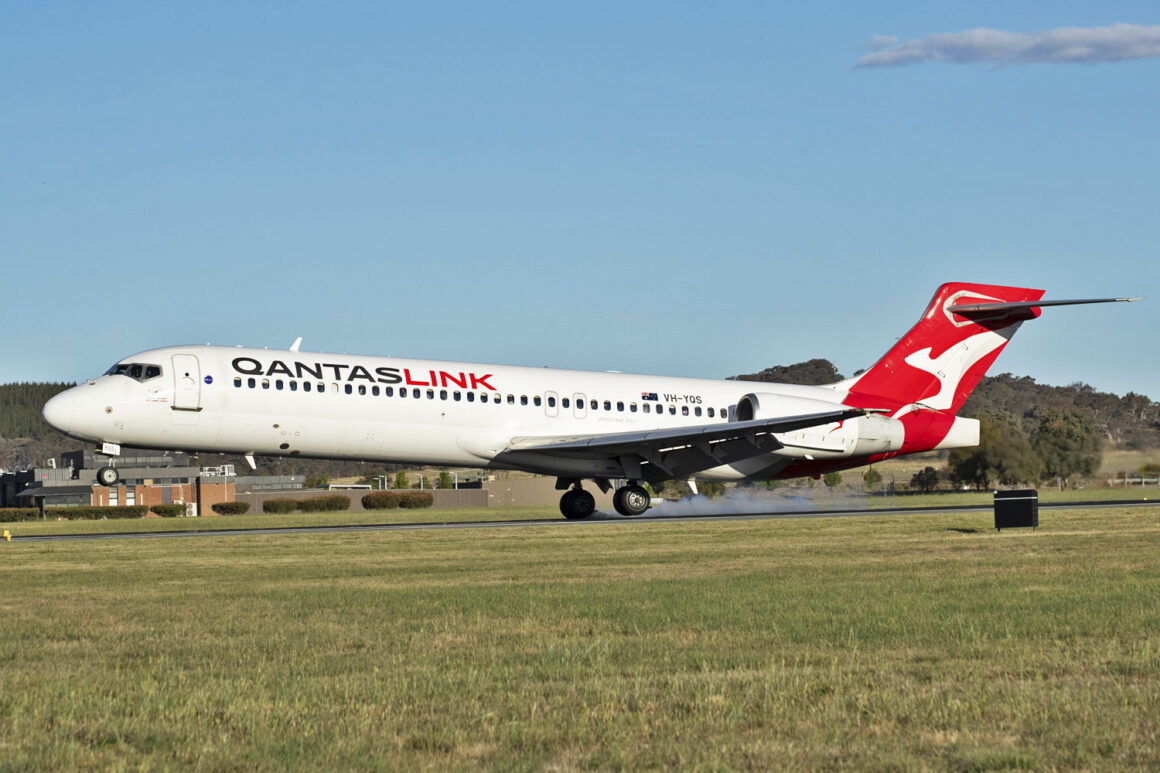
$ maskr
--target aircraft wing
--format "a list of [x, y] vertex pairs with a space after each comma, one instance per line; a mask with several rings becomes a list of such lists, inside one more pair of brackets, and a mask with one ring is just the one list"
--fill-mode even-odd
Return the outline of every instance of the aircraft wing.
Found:
[[628, 477], [651, 477], [640, 473], [641, 461], [654, 465], [657, 479], [675, 479], [684, 478], [703, 470], [771, 452], [783, 447], [774, 435], [814, 426], [829, 424], [881, 411], [871, 409], [842, 407], [826, 412], [687, 427], [591, 435], [515, 437], [501, 454], [510, 460], [528, 454], [588, 458], [619, 459], [625, 466]]

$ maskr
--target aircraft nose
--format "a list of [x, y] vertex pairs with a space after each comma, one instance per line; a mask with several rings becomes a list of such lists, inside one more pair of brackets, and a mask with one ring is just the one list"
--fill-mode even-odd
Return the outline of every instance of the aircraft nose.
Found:
[[74, 420], [75, 405], [67, 391], [53, 397], [47, 401], [42, 410], [42, 414], [46, 422], [54, 428], [61, 432], [68, 433]]

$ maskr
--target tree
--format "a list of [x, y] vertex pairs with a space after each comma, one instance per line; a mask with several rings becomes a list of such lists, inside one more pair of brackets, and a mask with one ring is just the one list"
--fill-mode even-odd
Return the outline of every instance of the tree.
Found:
[[1039, 420], [1031, 437], [1031, 444], [1040, 458], [1042, 475], [1046, 479], [1059, 478], [1065, 481], [1076, 475], [1093, 475], [1100, 464], [1102, 443], [1099, 430], [1091, 417], [1076, 410], [1054, 409], [1045, 412]]
[[937, 487], [939, 480], [939, 475], [937, 470], [931, 466], [927, 466], [922, 470], [914, 474], [911, 479], [909, 484], [911, 488], [919, 489], [924, 493], [928, 493]]
[[306, 477], [304, 484], [305, 488], [325, 488], [329, 483], [329, 479], [327, 475], [323, 474], [317, 474]]
[[742, 375], [731, 377], [736, 380], [813, 385], [831, 384], [842, 380], [842, 376], [829, 360], [818, 358], [786, 366], [773, 366], [754, 374]]
[[698, 492], [703, 495], [712, 499], [717, 497], [724, 493], [725, 489], [725, 483], [714, 481], [702, 481], [697, 483]]
[[822, 474], [822, 480], [827, 488], [832, 489], [841, 483], [842, 477], [840, 472], [833, 471]]
[[453, 477], [449, 471], [444, 470], [439, 473], [438, 484], [438, 489], [447, 490], [454, 488], [454, 484]]
[[867, 468], [866, 472], [862, 475], [866, 490], [873, 490], [881, 481], [881, 476], [872, 466]]
[[977, 447], [953, 449], [949, 455], [948, 464], [951, 479], [957, 483], [974, 485], [978, 489], [987, 488], [993, 480], [1005, 485], [1013, 485], [1036, 480], [1039, 476], [1040, 460], [1013, 419], [1006, 416], [980, 418], [980, 442]]
[[406, 473], [400, 470], [396, 473], [392, 488], [397, 489], [406, 489], [410, 487]]

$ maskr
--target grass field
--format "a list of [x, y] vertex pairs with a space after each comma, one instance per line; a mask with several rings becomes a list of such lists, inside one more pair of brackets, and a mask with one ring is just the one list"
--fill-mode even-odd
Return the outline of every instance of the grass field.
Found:
[[1160, 526], [1155, 510], [1044, 512], [1040, 531], [992, 532], [988, 513], [713, 523], [614, 523], [573, 528], [0, 544], [0, 770], [169, 768], [232, 769], [577, 769], [586, 768], [825, 769], [1157, 769], [1160, 762]]

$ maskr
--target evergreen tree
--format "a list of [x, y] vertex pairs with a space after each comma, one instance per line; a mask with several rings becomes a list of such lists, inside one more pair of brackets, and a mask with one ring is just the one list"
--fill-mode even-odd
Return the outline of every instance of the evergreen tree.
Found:
[[948, 466], [952, 480], [958, 483], [972, 484], [977, 488], [987, 488], [993, 480], [1006, 486], [1033, 481], [1039, 477], [1040, 461], [1024, 434], [1010, 417], [997, 416], [980, 419], [980, 443], [977, 447], [953, 449], [948, 459]]
[[1042, 475], [1046, 479], [1060, 478], [1066, 481], [1076, 475], [1093, 475], [1098, 468], [1102, 457], [1101, 450], [1102, 444], [1099, 432], [1094, 421], [1087, 415], [1075, 410], [1056, 409], [1045, 412], [1040, 419], [1032, 435], [1031, 444], [1040, 458]]

